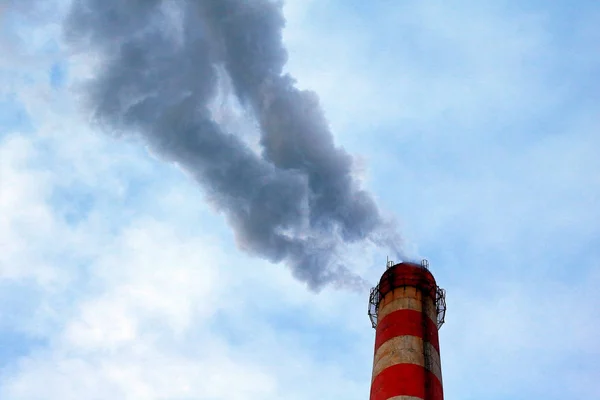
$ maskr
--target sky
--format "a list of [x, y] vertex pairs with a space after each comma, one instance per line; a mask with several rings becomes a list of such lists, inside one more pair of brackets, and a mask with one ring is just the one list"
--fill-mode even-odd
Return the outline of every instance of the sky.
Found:
[[[597, 2], [487, 1], [428, 1], [288, 0], [284, 6], [287, 71], [296, 78], [298, 87], [316, 91], [337, 143], [355, 157], [358, 178], [386, 213], [395, 217], [407, 253], [416, 258], [427, 258], [439, 285], [447, 290], [446, 324], [439, 330], [445, 399], [600, 399], [600, 324], [596, 318], [600, 304], [600, 82], [600, 6]], [[8, 400], [131, 399], [174, 400], [365, 399], [369, 396], [374, 336], [367, 314], [368, 292], [326, 287], [316, 293], [294, 277], [284, 263], [272, 263], [240, 250], [226, 219], [206, 200], [206, 191], [177, 166], [153, 154], [142, 141], [101, 131], [81, 107], [80, 84], [97, 73], [97, 60], [91, 55], [72, 52], [60, 31], [70, 4], [63, 0], [0, 0], [0, 217], [0, 398]], [[349, 268], [373, 285], [385, 268], [385, 249], [348, 247]], [[221, 122], [251, 142], [256, 138], [256, 125], [249, 114], [223, 103], [217, 110]]]

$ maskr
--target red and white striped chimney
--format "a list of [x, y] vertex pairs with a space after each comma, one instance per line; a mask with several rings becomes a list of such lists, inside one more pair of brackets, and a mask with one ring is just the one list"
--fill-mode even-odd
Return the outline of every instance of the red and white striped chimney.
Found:
[[387, 269], [381, 278], [379, 283], [371, 292], [369, 308], [369, 315], [376, 332], [375, 347], [370, 400], [443, 400], [442, 379], [438, 331], [444, 321], [446, 308], [445, 301], [445, 291], [437, 286], [436, 282], [428, 267], [428, 263], [425, 259], [421, 264], [404, 262], [396, 264], [388, 262]]

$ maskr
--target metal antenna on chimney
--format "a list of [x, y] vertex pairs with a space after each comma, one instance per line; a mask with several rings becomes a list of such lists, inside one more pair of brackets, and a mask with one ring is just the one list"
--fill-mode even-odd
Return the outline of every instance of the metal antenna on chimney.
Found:
[[394, 261], [389, 259], [389, 256], [386, 256], [386, 269], [388, 269], [394, 265]]

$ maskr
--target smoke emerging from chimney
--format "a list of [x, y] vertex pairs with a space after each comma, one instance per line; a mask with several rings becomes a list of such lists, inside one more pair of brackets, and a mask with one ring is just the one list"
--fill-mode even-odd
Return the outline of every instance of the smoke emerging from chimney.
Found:
[[[229, 221], [241, 249], [275, 262], [283, 262], [290, 266], [294, 276], [316, 291], [327, 284], [363, 288], [363, 280], [339, 262], [344, 245], [370, 242], [397, 252], [399, 238], [391, 223], [383, 218], [371, 195], [362, 189], [353, 175], [353, 158], [335, 144], [317, 97], [313, 92], [296, 89], [293, 78], [282, 72], [288, 56], [282, 42], [282, 30], [285, 24], [281, 3], [268, 0], [75, 0], [64, 27], [66, 40], [75, 50], [90, 51], [101, 58], [100, 67], [84, 87], [85, 104], [102, 127], [111, 131], [142, 136], [153, 152], [187, 170], [205, 190], [208, 199]], [[211, 116], [210, 104], [217, 92], [219, 71], [226, 71], [239, 104], [254, 115], [260, 129], [261, 154], [255, 153], [236, 133], [224, 130]]]

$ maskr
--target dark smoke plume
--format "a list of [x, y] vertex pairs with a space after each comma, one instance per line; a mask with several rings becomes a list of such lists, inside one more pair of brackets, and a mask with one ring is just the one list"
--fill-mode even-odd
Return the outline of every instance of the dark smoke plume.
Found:
[[[234, 230], [240, 248], [275, 262], [286, 262], [295, 276], [315, 290], [329, 283], [345, 286], [362, 286], [362, 281], [336, 260], [343, 244], [367, 241], [394, 249], [398, 241], [395, 232], [382, 217], [372, 197], [359, 186], [353, 175], [353, 158], [336, 145], [315, 93], [296, 89], [294, 79], [282, 71], [288, 55], [282, 43], [283, 16], [281, 3], [268, 0], [75, 0], [65, 26], [66, 39], [78, 50], [91, 51], [100, 57], [101, 65], [84, 90], [86, 104], [93, 110], [94, 118], [105, 128], [125, 134], [140, 134], [157, 154], [189, 171], [205, 189], [209, 199], [227, 218]], [[218, 71], [226, 71], [239, 103], [254, 115], [260, 128], [262, 154], [256, 154], [233, 132], [226, 132], [212, 117], [209, 106], [219, 86]]]

